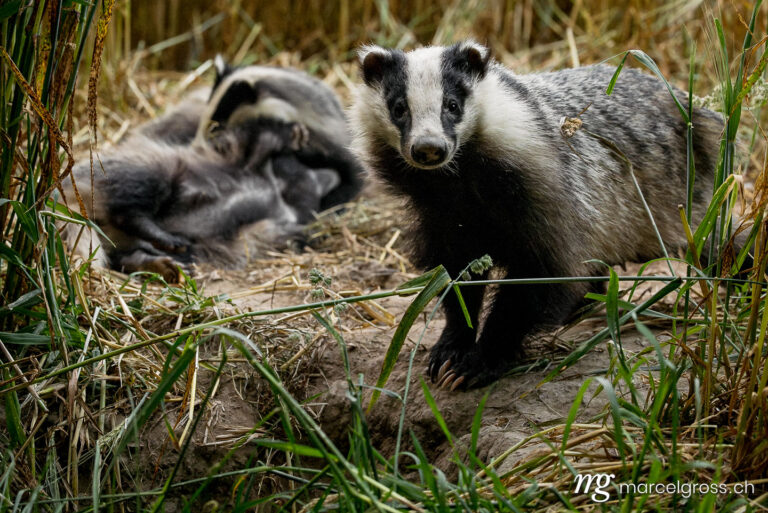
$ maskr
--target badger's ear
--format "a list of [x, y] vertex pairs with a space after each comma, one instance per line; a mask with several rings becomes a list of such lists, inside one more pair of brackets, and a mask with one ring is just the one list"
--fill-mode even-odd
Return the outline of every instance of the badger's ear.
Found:
[[225, 61], [225, 60], [221, 54], [217, 54], [214, 60], [214, 68], [216, 72], [216, 76], [214, 84], [214, 88], [215, 90], [223, 80], [225, 78], [234, 71], [235, 68]]
[[358, 54], [362, 74], [365, 83], [369, 86], [373, 86], [379, 84], [382, 80], [387, 70], [393, 62], [392, 54], [387, 50], [378, 46], [372, 45], [360, 47]]
[[214, 59], [214, 66], [218, 76], [226, 75], [230, 71], [230, 67], [221, 54], [217, 54]]
[[458, 44], [458, 54], [460, 58], [461, 66], [464, 70], [474, 77], [479, 78], [483, 78], [487, 71], [491, 55], [490, 49], [471, 40]]

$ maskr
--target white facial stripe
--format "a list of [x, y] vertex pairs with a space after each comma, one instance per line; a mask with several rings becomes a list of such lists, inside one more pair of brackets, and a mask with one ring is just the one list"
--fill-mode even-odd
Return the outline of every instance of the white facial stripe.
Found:
[[422, 136], [433, 136], [442, 137], [443, 131], [440, 115], [441, 115], [443, 96], [442, 84], [441, 55], [444, 48], [436, 47], [428, 47], [410, 52], [407, 61], [407, 99], [411, 114], [411, 121], [410, 140]]
[[265, 118], [280, 120], [286, 122], [293, 122], [302, 121], [296, 108], [288, 102], [278, 98], [266, 98], [255, 104], [245, 104], [234, 111], [228, 120], [228, 124], [235, 126], [241, 123], [252, 119]]

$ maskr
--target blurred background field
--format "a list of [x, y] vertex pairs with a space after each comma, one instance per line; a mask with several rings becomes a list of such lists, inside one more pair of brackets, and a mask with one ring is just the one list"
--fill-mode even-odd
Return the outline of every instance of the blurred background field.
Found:
[[106, 56], [120, 60], [142, 46], [152, 54], [145, 63], [153, 69], [187, 70], [220, 52], [239, 62], [268, 61], [281, 51], [287, 51], [310, 68], [326, 68], [351, 59], [357, 45], [370, 42], [401, 48], [430, 44], [443, 44], [470, 37], [491, 46], [502, 59], [527, 71], [594, 63], [631, 48], [641, 49], [652, 55], [666, 73], [675, 76], [687, 76], [688, 37], [697, 42], [700, 50], [706, 52], [707, 30], [711, 31], [711, 14], [721, 17], [725, 26], [732, 27], [729, 37], [732, 53], [741, 43], [752, 5], [744, 1], [631, 1], [583, 0], [571, 1], [497, 0], [411, 1], [384, 0], [354, 1], [290, 0], [272, 3], [255, 0], [217, 1], [213, 2], [171, 0], [157, 3], [126, 1], [115, 7], [115, 17]]

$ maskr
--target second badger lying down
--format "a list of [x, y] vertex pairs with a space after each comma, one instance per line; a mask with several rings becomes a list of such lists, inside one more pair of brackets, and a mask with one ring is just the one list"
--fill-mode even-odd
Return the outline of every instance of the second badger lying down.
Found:
[[[121, 144], [94, 162], [94, 184], [91, 192], [89, 162], [77, 164], [74, 175], [91, 217], [112, 242], [100, 240], [94, 230], [79, 234], [78, 227], [68, 226], [65, 235], [83, 257], [97, 247], [95, 263], [127, 272], [154, 271], [173, 281], [177, 276], [177, 265], [200, 260], [229, 267], [241, 260], [231, 243], [243, 228], [260, 221], [269, 221], [262, 238], [266, 243], [281, 243], [297, 237], [314, 212], [351, 200], [360, 188], [361, 167], [347, 149], [346, 119], [334, 94], [327, 86], [298, 71], [254, 66], [234, 70], [217, 61], [219, 76], [209, 102], [192, 97], [165, 116], [143, 126]], [[70, 206], [77, 205], [69, 182], [64, 192]]]

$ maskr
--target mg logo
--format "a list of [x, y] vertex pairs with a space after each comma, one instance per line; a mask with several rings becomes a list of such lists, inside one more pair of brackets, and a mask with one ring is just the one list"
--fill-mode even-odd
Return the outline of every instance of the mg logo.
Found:
[[616, 476], [614, 474], [600, 473], [594, 474], [576, 474], [575, 479], [576, 487], [573, 493], [590, 493], [591, 490], [595, 490], [590, 494], [593, 501], [601, 503], [606, 501], [611, 497], [607, 490], [611, 487], [612, 481]]

